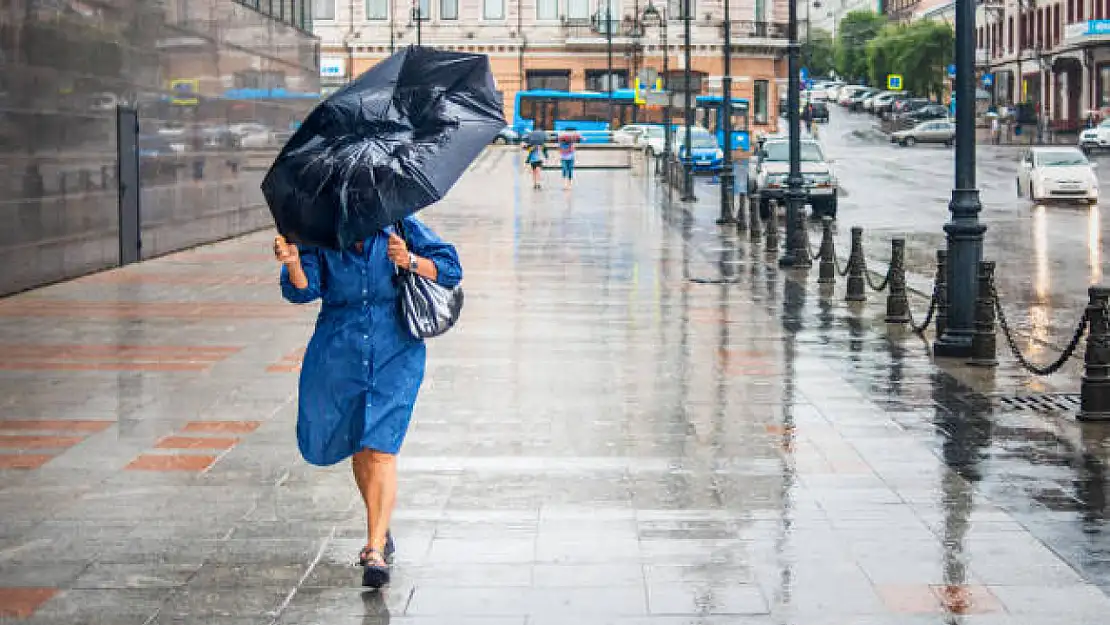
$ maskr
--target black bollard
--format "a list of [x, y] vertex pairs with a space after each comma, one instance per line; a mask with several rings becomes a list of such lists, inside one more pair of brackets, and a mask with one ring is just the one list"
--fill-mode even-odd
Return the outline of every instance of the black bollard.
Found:
[[936, 297], [935, 330], [937, 337], [942, 336], [946, 329], [947, 325], [948, 298], [947, 281], [947, 250], [941, 250], [936, 251], [937, 271], [935, 278]]
[[762, 225], [759, 212], [759, 207], [761, 200], [757, 189], [750, 197], [748, 201], [749, 221], [750, 225], [749, 230], [750, 240], [754, 242], [760, 241], [762, 237]]
[[831, 217], [826, 216], [822, 218], [822, 238], [819, 253], [819, 273], [818, 284], [835, 284], [837, 272], [836, 266], [835, 247], [833, 236], [833, 221]]
[[994, 283], [995, 263], [991, 261], [980, 261], [977, 274], [978, 289], [975, 307], [975, 330], [972, 337], [971, 350], [971, 356], [968, 364], [980, 367], [996, 367], [998, 363], [996, 356], [996, 341]]
[[774, 202], [770, 202], [770, 209], [766, 226], [766, 233], [765, 251], [769, 254], [777, 251], [779, 246], [779, 239], [778, 218], [777, 214], [778, 208]]
[[848, 262], [848, 272], [846, 301], [853, 302], [866, 302], [865, 287], [865, 259], [863, 253], [862, 240], [863, 228], [854, 226], [851, 230], [851, 250]]
[[1084, 373], [1081, 384], [1081, 409], [1077, 419], [1084, 421], [1103, 421], [1110, 420], [1110, 319], [1107, 315], [1107, 307], [1110, 300], [1110, 288], [1093, 286], [1088, 288], [1089, 300], [1086, 313], [1088, 326], [1087, 344], [1084, 357]]
[[905, 324], [910, 322], [909, 305], [906, 289], [905, 264], [905, 240], [901, 238], [894, 238], [891, 243], [891, 252], [889, 288], [886, 306], [886, 323], [895, 324]]

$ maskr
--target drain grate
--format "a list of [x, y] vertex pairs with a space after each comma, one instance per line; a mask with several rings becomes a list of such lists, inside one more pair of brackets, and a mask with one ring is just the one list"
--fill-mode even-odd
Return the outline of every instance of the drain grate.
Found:
[[1050, 393], [1043, 394], [1017, 395], [1000, 396], [999, 400], [1002, 408], [1008, 410], [1017, 410], [1049, 413], [1054, 412], [1077, 412], [1080, 408], [1080, 394]]

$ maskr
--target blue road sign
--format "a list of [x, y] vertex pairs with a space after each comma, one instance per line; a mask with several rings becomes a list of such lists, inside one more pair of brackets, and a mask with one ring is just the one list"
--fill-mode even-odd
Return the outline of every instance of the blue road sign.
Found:
[[993, 86], [994, 82], [994, 78], [993, 74], [984, 74], [981, 78], [982, 85], [985, 87], [989, 87]]
[[807, 68], [802, 67], [799, 72], [800, 82], [804, 84], [808, 82], [809, 78], [809, 73]]
[[949, 78], [955, 78], [956, 74], [956, 64], [949, 64], [947, 67], [947, 74]]

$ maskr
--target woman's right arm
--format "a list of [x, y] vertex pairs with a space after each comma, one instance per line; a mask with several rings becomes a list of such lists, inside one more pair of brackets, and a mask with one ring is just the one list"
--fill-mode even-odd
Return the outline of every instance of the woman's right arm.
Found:
[[322, 264], [319, 251], [314, 248], [298, 248], [295, 254], [287, 255], [284, 259], [279, 256], [282, 266], [280, 277], [280, 284], [283, 297], [289, 302], [299, 304], [306, 304], [314, 301], [322, 296]]

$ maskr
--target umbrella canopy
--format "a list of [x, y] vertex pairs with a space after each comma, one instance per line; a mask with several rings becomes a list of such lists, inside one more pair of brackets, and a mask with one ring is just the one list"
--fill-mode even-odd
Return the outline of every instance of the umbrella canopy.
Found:
[[545, 144], [547, 139], [547, 134], [542, 130], [533, 130], [526, 136], [525, 140], [526, 144], [530, 145], [541, 146]]
[[296, 243], [342, 249], [441, 199], [505, 124], [501, 103], [486, 56], [411, 46], [386, 59], [315, 107], [283, 148], [264, 179], [262, 189], [280, 233]]

